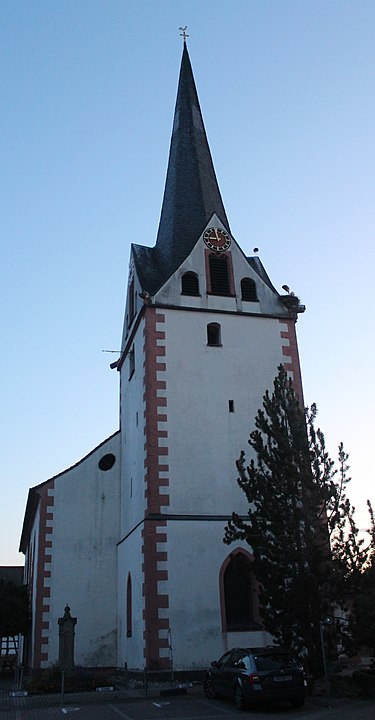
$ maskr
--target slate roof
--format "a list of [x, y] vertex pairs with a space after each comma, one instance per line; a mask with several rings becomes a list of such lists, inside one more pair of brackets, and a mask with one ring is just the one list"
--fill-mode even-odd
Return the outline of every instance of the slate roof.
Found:
[[215, 212], [223, 226], [230, 232], [229, 225], [216, 177], [208, 143], [186, 43], [184, 44], [178, 88], [166, 181], [156, 245], [152, 248], [136, 245], [132, 246], [137, 273], [143, 289], [152, 295], [162, 286], [190, 253], [211, 217]]
[[278, 292], [273, 285], [263, 265], [258, 256], [251, 256], [246, 258], [251, 267], [256, 271], [259, 276], [268, 286], [275, 294], [279, 296]]

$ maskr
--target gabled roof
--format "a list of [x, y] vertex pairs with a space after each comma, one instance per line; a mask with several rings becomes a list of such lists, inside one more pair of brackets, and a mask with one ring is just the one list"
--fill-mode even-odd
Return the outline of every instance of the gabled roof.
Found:
[[34, 521], [35, 516], [38, 506], [42, 489], [50, 483], [65, 475], [82, 464], [100, 448], [121, 432], [118, 429], [77, 462], [63, 471], [43, 482], [29, 489], [23, 524], [20, 541], [19, 552], [26, 553], [28, 543], [30, 534]]
[[156, 245], [153, 249], [133, 244], [133, 253], [138, 276], [144, 290], [153, 295], [181, 264], [190, 253], [214, 212], [224, 227], [231, 232], [218, 185], [206, 134], [187, 48], [184, 42], [167, 173], [165, 188]]
[[251, 267], [256, 271], [259, 276], [278, 297], [279, 293], [273, 285], [263, 265], [258, 256], [251, 256], [246, 258]]

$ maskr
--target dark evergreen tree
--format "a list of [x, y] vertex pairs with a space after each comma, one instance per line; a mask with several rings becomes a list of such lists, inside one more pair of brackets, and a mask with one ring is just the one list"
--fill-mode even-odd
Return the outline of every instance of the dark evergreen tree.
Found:
[[[350, 559], [357, 568], [363, 560], [363, 549], [354, 520], [352, 507], [346, 496], [348, 457], [340, 444], [338, 470], [327, 452], [323, 433], [314, 427], [317, 412], [315, 404], [307, 412], [301, 407], [285, 370], [281, 365], [271, 395], [267, 390], [263, 399], [263, 409], [259, 410], [255, 419], [255, 429], [250, 435], [249, 443], [255, 455], [247, 466], [244, 451], [237, 462], [239, 486], [245, 493], [250, 506], [246, 519], [234, 512], [225, 530], [224, 542], [228, 544], [238, 539], [245, 540], [251, 547], [254, 558], [254, 572], [260, 584], [260, 603], [264, 625], [277, 641], [307, 653], [312, 671], [318, 675], [321, 669], [320, 620], [331, 613], [347, 588], [350, 575]], [[352, 537], [343, 548], [343, 540], [348, 529]]]
[[[368, 500], [368, 507], [370, 519], [370, 527], [367, 532], [370, 537], [370, 543], [363, 548], [364, 542], [362, 537], [359, 541], [357, 530], [351, 545], [360, 544], [361, 562], [353, 563], [352, 568], [347, 584], [348, 610], [348, 622], [344, 624], [343, 630], [347, 631], [344, 635], [343, 642], [344, 648], [354, 653], [363, 647], [367, 649], [375, 660], [375, 521], [373, 509]], [[353, 555], [358, 556], [358, 548]]]

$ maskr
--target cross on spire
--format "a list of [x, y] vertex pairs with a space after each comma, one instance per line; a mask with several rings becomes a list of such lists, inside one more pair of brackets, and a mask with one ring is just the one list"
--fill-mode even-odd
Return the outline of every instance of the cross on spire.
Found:
[[185, 27], [179, 27], [179, 30], [183, 32], [180, 32], [180, 36], [183, 37], [184, 43], [185, 45], [186, 43], [186, 38], [190, 36], [186, 33], [187, 27], [188, 26], [183, 26]]

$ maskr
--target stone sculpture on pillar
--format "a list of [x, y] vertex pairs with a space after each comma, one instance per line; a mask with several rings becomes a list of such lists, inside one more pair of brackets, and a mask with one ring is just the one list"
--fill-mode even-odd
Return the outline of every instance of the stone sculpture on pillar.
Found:
[[67, 671], [72, 671], [74, 667], [74, 646], [75, 626], [77, 622], [77, 618], [70, 617], [70, 607], [66, 605], [63, 617], [58, 619], [59, 631], [59, 664], [62, 670]]

